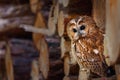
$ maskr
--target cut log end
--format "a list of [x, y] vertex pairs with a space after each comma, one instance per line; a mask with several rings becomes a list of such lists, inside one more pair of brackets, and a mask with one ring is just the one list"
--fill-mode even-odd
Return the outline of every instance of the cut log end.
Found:
[[61, 45], [60, 43], [61, 49], [61, 58], [65, 57], [68, 52], [68, 55], [71, 49], [70, 44], [71, 46], [71, 41], [69, 40], [67, 40], [63, 37], [61, 37]]
[[39, 80], [39, 71], [38, 62], [35, 60], [33, 60], [32, 65], [32, 69], [31, 74], [32, 80]]
[[33, 13], [37, 13], [39, 9], [43, 8], [42, 7], [42, 6], [39, 0], [30, 0], [30, 6], [31, 10]]
[[66, 36], [67, 32], [66, 31], [67, 24], [70, 20], [71, 19], [69, 15], [68, 17], [68, 14], [66, 14], [62, 11], [61, 10], [59, 15], [58, 22], [58, 34], [60, 37], [65, 36]]
[[44, 38], [42, 39], [41, 39], [39, 43], [38, 42], [40, 54], [39, 61], [40, 70], [42, 73], [45, 79], [47, 79], [49, 70], [49, 60], [48, 47], [46, 42]]

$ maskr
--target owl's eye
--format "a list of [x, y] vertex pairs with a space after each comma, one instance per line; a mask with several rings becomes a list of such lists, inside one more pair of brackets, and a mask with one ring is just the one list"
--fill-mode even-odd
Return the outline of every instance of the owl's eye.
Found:
[[83, 24], [80, 28], [80, 30], [84, 30], [85, 28], [85, 26]]
[[77, 31], [74, 27], [72, 30], [73, 32], [77, 32]]

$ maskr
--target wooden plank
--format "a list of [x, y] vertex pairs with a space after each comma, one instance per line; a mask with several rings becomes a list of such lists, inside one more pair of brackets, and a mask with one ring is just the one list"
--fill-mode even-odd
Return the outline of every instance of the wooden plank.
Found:
[[117, 60], [120, 64], [120, 60], [118, 58], [120, 54], [120, 30], [119, 32], [120, 28], [120, 9], [119, 8], [120, 0], [106, 0], [106, 32], [105, 30], [106, 33], [104, 41], [105, 45], [104, 43], [104, 53], [108, 53], [108, 54], [110, 58], [110, 63], [111, 65], [116, 63]]

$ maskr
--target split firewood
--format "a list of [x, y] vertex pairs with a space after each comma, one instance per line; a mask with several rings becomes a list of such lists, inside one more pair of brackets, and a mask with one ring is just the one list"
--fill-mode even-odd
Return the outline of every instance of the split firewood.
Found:
[[61, 10], [58, 18], [58, 32], [59, 36], [62, 36], [64, 33], [65, 28], [64, 21], [65, 18], [63, 10], [62, 12]]
[[[37, 13], [37, 14], [34, 27], [31, 28], [46, 28], [46, 26], [44, 18], [42, 14], [41, 13]], [[39, 46], [38, 48], [37, 46], [39, 42], [44, 36], [41, 34], [37, 33], [33, 33], [33, 39], [34, 43], [39, 50]], [[26, 28], [26, 26], [21, 26], [24, 27], [28, 30], [29, 27]]]
[[106, 2], [107, 1], [103, 0], [100, 1], [96, 0], [91, 1], [93, 2], [93, 18], [95, 21], [97, 26], [103, 29], [105, 29], [105, 6]]
[[114, 0], [106, 0], [106, 28], [105, 33], [106, 31], [104, 42], [104, 54], [108, 53], [109, 60], [110, 62], [109, 61], [110, 64], [108, 65], [112, 65], [116, 63], [116, 62], [120, 63], [119, 56], [120, 58], [120, 30], [119, 32], [120, 26], [119, 27], [120, 23], [119, 20], [120, 22], [120, 14], [119, 16], [120, 12], [118, 5], [120, 4], [120, 2], [118, 0], [114, 2]]
[[70, 72], [70, 58], [71, 57], [68, 56], [64, 57], [64, 72], [65, 76], [69, 76]]
[[[55, 13], [53, 13], [54, 11], [54, 4], [51, 8], [48, 19], [48, 30], [50, 35], [56, 34], [55, 33], [56, 29], [57, 19], [56, 20], [57, 16], [55, 18]], [[56, 12], [57, 14], [58, 16], [58, 12]], [[56, 11], [58, 11], [57, 9]], [[56, 6], [56, 8], [57, 8], [57, 7]]]
[[65, 7], [67, 7], [69, 3], [70, 0], [62, 0], [64, 8]]
[[[39, 64], [40, 70], [42, 73], [45, 79], [46, 78], [48, 77], [49, 67], [49, 60], [48, 49], [47, 44], [45, 40], [44, 35], [36, 33], [33, 33], [33, 40], [36, 47], [40, 53], [39, 56]], [[44, 19], [41, 13], [38, 13], [37, 16], [37, 18], [35, 22], [35, 27], [40, 28], [45, 28], [46, 26]]]
[[[34, 33], [39, 33], [45, 35], [51, 36], [55, 34], [55, 31], [56, 31], [56, 24], [57, 24], [57, 21], [56, 21], [57, 19], [56, 20], [54, 16], [52, 16], [53, 14], [52, 12], [53, 12], [54, 7], [52, 6], [49, 15], [47, 27], [48, 26], [48, 28], [46, 28], [46, 25], [39, 25], [39, 27], [36, 26], [31, 26], [31, 25], [22, 24], [20, 25], [20, 28], [23, 28], [25, 31], [34, 32]], [[45, 22], [43, 21], [43, 17], [42, 14], [39, 11], [38, 16], [40, 18], [40, 20], [42, 20], [43, 23], [42, 24], [45, 24]], [[39, 20], [38, 20], [39, 21]], [[39, 23], [39, 22], [38, 23]]]
[[48, 50], [48, 46], [44, 38], [40, 39], [40, 42], [38, 44], [39, 49], [40, 53], [39, 58], [39, 64], [40, 70], [42, 73], [45, 79], [49, 78], [48, 77], [49, 69], [49, 57]]
[[55, 20], [55, 25], [56, 25], [58, 21], [59, 11], [59, 5], [58, 1], [53, 5], [55, 5], [54, 7], [54, 11], [53, 15], [55, 16], [53, 16]]
[[65, 14], [61, 9], [58, 20], [58, 33], [60, 37], [63, 36], [65, 36], [67, 34], [66, 30], [67, 24], [71, 18], [69, 18], [71, 17], [67, 15], [69, 14]]
[[69, 39], [67, 40], [63, 37], [61, 37], [61, 44], [60, 42], [61, 50], [61, 58], [64, 58], [66, 55], [67, 53], [68, 55], [71, 49], [70, 44], [71, 46], [71, 41]]
[[59, 0], [58, 2], [64, 6], [65, 7], [67, 7], [69, 3], [70, 0]]
[[6, 68], [7, 78], [9, 80], [14, 80], [14, 73], [13, 68], [13, 64], [11, 56], [10, 46], [8, 42], [6, 44], [6, 48], [5, 61]]
[[39, 0], [30, 0], [30, 4], [31, 10], [33, 13], [37, 13], [42, 7], [41, 1]]
[[33, 60], [32, 65], [32, 69], [31, 74], [32, 80], [39, 80], [39, 71], [38, 62], [35, 60]]
[[[79, 71], [79, 67], [76, 63], [76, 65], [71, 65], [70, 62], [70, 56], [65, 56], [64, 59], [64, 73], [66, 78], [66, 76], [70, 78], [71, 78], [71, 76], [78, 76]], [[70, 79], [70, 80], [71, 80], [72, 79]]]

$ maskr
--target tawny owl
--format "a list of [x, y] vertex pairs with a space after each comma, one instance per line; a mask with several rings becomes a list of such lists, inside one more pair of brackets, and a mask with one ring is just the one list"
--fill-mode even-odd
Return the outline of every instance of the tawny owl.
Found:
[[81, 70], [90, 70], [90, 72], [94, 73], [100, 76], [106, 76], [106, 72], [107, 66], [105, 60], [105, 58], [103, 54], [103, 38], [104, 40], [103, 32], [105, 31], [100, 30], [99, 27], [97, 27], [94, 21], [91, 17], [87, 16], [80, 16], [80, 17], [70, 20], [70, 21], [67, 26], [67, 33], [69, 37], [71, 40], [71, 56], [79, 65]]

